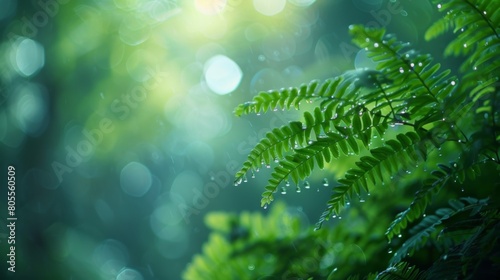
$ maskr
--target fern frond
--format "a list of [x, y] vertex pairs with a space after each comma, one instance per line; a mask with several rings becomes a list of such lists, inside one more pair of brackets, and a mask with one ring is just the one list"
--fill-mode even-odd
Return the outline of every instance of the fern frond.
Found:
[[[281, 89], [280, 91], [261, 92], [252, 99], [254, 100], [241, 104], [235, 108], [234, 115], [239, 116], [244, 114], [266, 112], [271, 108], [276, 109], [280, 108], [283, 109], [289, 109], [293, 106], [298, 109], [300, 102], [306, 99], [315, 97], [315, 93], [319, 82], [318, 80], [314, 80], [307, 84], [303, 84], [298, 88]], [[328, 83], [326, 81], [323, 86]]]
[[427, 279], [424, 277], [425, 273], [421, 272], [416, 266], [410, 266], [410, 264], [403, 262], [394, 265], [379, 273], [375, 279], [378, 280], [397, 280], [401, 279], [410, 280]]
[[[455, 39], [450, 42], [445, 50], [445, 55], [468, 55], [460, 67], [460, 71], [465, 74], [462, 80], [461, 89], [461, 95], [468, 96], [464, 93], [470, 92], [469, 99], [474, 103], [480, 103], [482, 98], [488, 99], [488, 96], [495, 92], [496, 90], [493, 84], [498, 82], [498, 73], [500, 70], [500, 17], [500, 2], [496, 1], [482, 0], [450, 0], [446, 1], [434, 0], [439, 10], [447, 13], [444, 17], [434, 23], [426, 32], [426, 39], [430, 40], [452, 29], [455, 34], [458, 34]], [[490, 106], [478, 105], [481, 106], [481, 110], [491, 108]], [[458, 104], [449, 101], [449, 105]], [[463, 102], [466, 104], [470, 102]]]
[[241, 104], [235, 108], [234, 113], [237, 117], [245, 114], [265, 112], [269, 110], [276, 110], [280, 109], [284, 110], [288, 110], [293, 107], [299, 110], [300, 103], [305, 100], [307, 101], [322, 100], [334, 100], [338, 102], [342, 102], [347, 105], [351, 105], [356, 104], [357, 94], [362, 87], [372, 87], [375, 81], [382, 82], [387, 81], [380, 76], [380, 72], [375, 70], [364, 69], [348, 71], [337, 77], [325, 80], [322, 84], [317, 80], [313, 80], [308, 85], [304, 84], [297, 88], [293, 87], [276, 91], [261, 92], [254, 97], [252, 101]]
[[394, 236], [399, 235], [403, 230], [407, 228], [408, 224], [420, 218], [424, 213], [427, 207], [431, 202], [433, 197], [440, 191], [443, 186], [447, 184], [450, 179], [457, 180], [460, 184], [464, 183], [467, 176], [472, 181], [476, 176], [477, 164], [465, 167], [461, 163], [459, 167], [455, 162], [449, 166], [441, 164], [438, 164], [439, 169], [431, 172], [432, 177], [425, 180], [420, 190], [415, 193], [415, 196], [409, 207], [405, 210], [397, 214], [395, 219], [386, 231], [386, 235], [390, 242]]
[[284, 157], [284, 154], [297, 144], [303, 144], [298, 140], [305, 139], [303, 127], [301, 122], [292, 122], [288, 125], [283, 126], [280, 128], [276, 128], [266, 134], [266, 137], [261, 140], [252, 150], [249, 154], [247, 160], [243, 163], [243, 167], [236, 173], [235, 185], [240, 184], [248, 171], [251, 169], [258, 170], [260, 165], [265, 164], [269, 166], [272, 160], [277, 160]]
[[478, 213], [481, 209], [487, 205], [488, 198], [482, 200], [471, 198], [462, 198], [459, 200], [450, 200], [449, 204], [452, 208], [442, 208], [437, 210], [435, 215], [428, 215], [410, 231], [411, 235], [395, 253], [390, 262], [394, 264], [400, 262], [405, 257], [411, 255], [425, 244], [427, 240], [432, 234], [436, 232], [438, 227], [446, 220], [460, 213], [467, 211], [472, 211], [472, 213]]
[[387, 106], [390, 106], [395, 118], [397, 118], [396, 113], [402, 112], [410, 116], [417, 121], [432, 115], [440, 114], [442, 109], [442, 102], [446, 97], [450, 96], [456, 82], [454, 77], [449, 77], [450, 70], [440, 71], [440, 63], [432, 63], [432, 57], [427, 54], [421, 54], [410, 48], [410, 44], [398, 41], [393, 35], [386, 35], [384, 29], [372, 29], [357, 25], [350, 27], [350, 32], [353, 37], [353, 40], [359, 47], [364, 48], [368, 51], [368, 56], [377, 62], [377, 69], [381, 71], [392, 83], [381, 87], [385, 96], [387, 96]]
[[[352, 122], [352, 127], [334, 125], [335, 132], [325, 131], [325, 135], [321, 135], [318, 131], [316, 136], [317, 140], [313, 141], [304, 136], [303, 142], [308, 142], [307, 146], [299, 149], [294, 149], [294, 153], [285, 157], [273, 171], [263, 194], [262, 195], [261, 205], [265, 206], [273, 201], [273, 195], [277, 190], [278, 186], [284, 182], [290, 179], [296, 184], [308, 177], [316, 166], [322, 169], [326, 163], [330, 163], [334, 159], [339, 158], [342, 154], [347, 155], [351, 153], [358, 154], [360, 150], [357, 141], [361, 141], [367, 148], [374, 128], [383, 132], [388, 126], [386, 122], [380, 121], [380, 118], [371, 118], [369, 112], [362, 112], [355, 114], [351, 117], [344, 116], [348, 119], [348, 122]], [[314, 118], [311, 116], [309, 121], [306, 120], [306, 125], [302, 131], [312, 130], [311, 126], [319, 119], [324, 119], [319, 117]], [[306, 135], [311, 133], [305, 131]]]
[[449, 43], [445, 51], [445, 55], [454, 55], [467, 54], [477, 48], [484, 48], [484, 43], [495, 38], [500, 39], [500, 14], [496, 11], [500, 8], [500, 4], [496, 1], [482, 0], [450, 0], [446, 1], [436, 0], [432, 3], [436, 4], [439, 10], [448, 12], [445, 16], [438, 20], [429, 28], [425, 34], [426, 40], [430, 40], [452, 29], [454, 33], [460, 32], [456, 39]]
[[343, 206], [355, 195], [360, 195], [362, 189], [368, 193], [370, 188], [378, 183], [383, 183], [387, 178], [391, 174], [397, 173], [402, 168], [413, 168], [420, 159], [416, 151], [417, 147], [421, 140], [415, 132], [408, 132], [405, 134], [397, 134], [397, 140], [393, 139], [386, 141], [386, 145], [369, 150], [372, 156], [367, 156], [361, 157], [361, 161], [356, 163], [357, 167], [348, 171], [343, 179], [337, 181], [341, 184], [333, 188], [333, 193], [327, 203], [327, 210], [321, 216], [315, 227], [319, 229], [325, 220], [329, 220], [330, 216], [339, 214]]
[[[306, 147], [313, 138], [319, 139], [329, 133], [336, 132], [348, 138], [346, 142], [350, 145], [355, 153], [359, 152], [356, 141], [351, 136], [355, 135], [367, 147], [371, 140], [372, 131], [371, 128], [375, 128], [379, 134], [382, 134], [388, 126], [388, 119], [382, 116], [380, 112], [372, 114], [366, 109], [362, 103], [354, 105], [340, 101], [342, 99], [329, 99], [328, 104], [324, 105], [324, 108], [318, 107], [314, 109], [312, 114], [308, 112], [304, 112], [304, 123], [300, 122], [293, 122], [280, 128], [275, 128], [270, 132], [253, 148], [243, 166], [236, 174], [235, 184], [237, 185], [242, 182], [248, 171], [252, 170], [258, 170], [259, 166], [264, 164], [269, 168], [271, 163], [284, 159], [285, 155], [293, 148]], [[348, 150], [344, 143], [340, 143], [343, 152]]]

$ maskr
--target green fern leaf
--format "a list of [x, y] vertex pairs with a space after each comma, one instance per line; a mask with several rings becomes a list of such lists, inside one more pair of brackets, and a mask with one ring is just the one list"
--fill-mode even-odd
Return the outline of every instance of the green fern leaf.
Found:
[[418, 224], [411, 229], [411, 237], [406, 240], [403, 244], [394, 254], [390, 262], [393, 264], [400, 262], [405, 257], [409, 255], [411, 256], [414, 252], [423, 246], [431, 235], [436, 232], [438, 228], [445, 220], [465, 211], [473, 211], [477, 213], [482, 208], [486, 206], [488, 199], [481, 200], [470, 198], [463, 198], [459, 200], [450, 200], [449, 205], [450, 203], [451, 208], [442, 208], [437, 210], [435, 215], [428, 215]]
[[380, 280], [397, 280], [401, 279], [410, 280], [426, 279], [425, 277], [425, 273], [421, 272], [416, 266], [411, 266], [407, 263], [401, 262], [403, 263], [398, 263], [393, 265], [380, 273], [379, 273], [375, 279]]
[[352, 169], [348, 171], [343, 179], [338, 180], [340, 185], [333, 188], [333, 193], [330, 199], [327, 203], [327, 210], [321, 215], [320, 220], [316, 225], [316, 228], [320, 228], [323, 221], [328, 220], [330, 216], [339, 214], [344, 205], [355, 195], [360, 195], [362, 190], [369, 192], [369, 189], [379, 183], [383, 183], [389, 175], [398, 172], [400, 168], [412, 168], [419, 159], [414, 146], [418, 145], [420, 138], [413, 131], [408, 133], [398, 135], [397, 140], [390, 140], [386, 141], [387, 146], [378, 147], [370, 150], [372, 156], [368, 156], [362, 157], [360, 162], [356, 163], [358, 168]]
[[385, 107], [390, 107], [395, 121], [401, 121], [404, 116], [410, 116], [423, 126], [430, 116], [439, 115], [442, 119], [441, 112], [442, 101], [450, 96], [454, 88], [456, 78], [449, 76], [450, 70], [440, 71], [440, 63], [433, 64], [431, 56], [426, 54], [419, 54], [410, 48], [410, 44], [401, 42], [391, 35], [385, 35], [384, 30], [376, 30], [358, 26], [350, 26], [350, 32], [353, 36], [353, 40], [358, 46], [367, 50], [369, 55], [377, 64], [377, 68], [392, 83], [385, 85], [379, 85], [382, 94], [379, 98], [384, 98], [385, 102], [379, 103], [377, 109], [381, 110]]

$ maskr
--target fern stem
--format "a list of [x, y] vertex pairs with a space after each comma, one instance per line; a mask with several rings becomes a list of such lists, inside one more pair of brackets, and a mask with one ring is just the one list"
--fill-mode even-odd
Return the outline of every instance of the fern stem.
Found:
[[[410, 62], [394, 50], [383, 41], [378, 42], [378, 43], [400, 60], [409, 68], [407, 69], [412, 69], [411, 64]], [[439, 101], [435, 96], [429, 87], [418, 73], [417, 71], [411, 70], [412, 73], [416, 76], [419, 81], [423, 86], [436, 103], [439, 104]]]
[[387, 96], [387, 94], [378, 80], [375, 81], [375, 82], [377, 86], [383, 94], [385, 99], [387, 100], [388, 104], [393, 115], [395, 121], [398, 122], [399, 122], [399, 120], [396, 116], [395, 110], [394, 109], [390, 100]]
[[474, 4], [473, 5], [470, 1], [466, 0], [465, 1], [468, 5], [472, 7], [472, 9], [476, 11], [483, 19], [495, 34], [497, 38], [500, 38], [500, 36], [496, 31], [496, 30], [493, 26], [490, 21], [483, 12], [484, 11], [480, 11]]

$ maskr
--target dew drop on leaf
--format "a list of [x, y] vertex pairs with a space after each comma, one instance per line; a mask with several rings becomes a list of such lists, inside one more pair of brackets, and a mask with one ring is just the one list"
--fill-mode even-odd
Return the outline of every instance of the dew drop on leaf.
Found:
[[323, 181], [323, 186], [328, 187], [329, 185], [327, 178], [324, 178]]
[[307, 181], [305, 181], [304, 184], [304, 188], [309, 189], [310, 187], [310, 183]]

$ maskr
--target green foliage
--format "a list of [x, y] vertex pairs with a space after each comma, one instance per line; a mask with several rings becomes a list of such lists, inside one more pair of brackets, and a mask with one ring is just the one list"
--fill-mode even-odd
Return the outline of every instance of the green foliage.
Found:
[[406, 256], [410, 256], [417, 250], [423, 247], [426, 243], [431, 235], [436, 233], [439, 228], [439, 226], [443, 224], [445, 220], [451, 219], [455, 216], [467, 211], [471, 211], [470, 216], [477, 214], [481, 209], [487, 205], [487, 199], [481, 200], [470, 198], [462, 198], [459, 200], [450, 200], [449, 203], [452, 208], [441, 208], [437, 210], [435, 215], [429, 215], [425, 217], [414, 227], [410, 231], [411, 235], [396, 252], [391, 260], [391, 263], [398, 263]]
[[[396, 186], [405, 210], [398, 213], [393, 221], [385, 224], [385, 236], [395, 248], [389, 267], [377, 275], [375, 279], [428, 279], [443, 278], [447, 271], [453, 271], [454, 278], [471, 278], [500, 270], [499, 255], [492, 250], [497, 248], [499, 201], [466, 197], [458, 198], [464, 186], [475, 186], [471, 192], [492, 197], [495, 192], [494, 182], [498, 182], [500, 166], [499, 70], [500, 66], [500, 1], [463, 0], [433, 1], [440, 11], [445, 11], [446, 15], [431, 26], [425, 35], [428, 41], [452, 29], [457, 37], [443, 47], [445, 55], [463, 56], [458, 73], [445, 69], [428, 54], [421, 53], [382, 29], [376, 29], [355, 25], [349, 28], [355, 45], [366, 50], [368, 55], [376, 64], [376, 68], [352, 70], [322, 82], [316, 80], [298, 87], [259, 93], [252, 101], [239, 105], [234, 112], [238, 116], [253, 113], [264, 113], [270, 110], [303, 110], [302, 119], [272, 130], [256, 145], [236, 175], [236, 186], [246, 179], [246, 173], [258, 170], [262, 164], [274, 168], [262, 195], [261, 204], [264, 208], [271, 204], [279, 187], [284, 194], [293, 182], [300, 191], [300, 184], [309, 185], [308, 179], [315, 169], [331, 168], [331, 163], [348, 158], [353, 159], [349, 170], [344, 175], [332, 170], [329, 180], [335, 182], [325, 210], [319, 219], [316, 229], [332, 217], [337, 217], [349, 203], [374, 190], [386, 199], [391, 191], [383, 185]], [[420, 268], [406, 261], [418, 258], [421, 251], [434, 250], [435, 264]], [[384, 215], [397, 213], [402, 204], [387, 198]], [[447, 201], [451, 207], [439, 208], [433, 216], [425, 214], [436, 202], [440, 204]], [[337, 225], [321, 230], [333, 234], [340, 230]], [[316, 107], [304, 110], [300, 106], [304, 101]], [[377, 203], [370, 211], [380, 214], [375, 209], [383, 206]], [[373, 217], [379, 226], [383, 221], [379, 216]], [[320, 238], [315, 231], [308, 235]], [[366, 274], [369, 280], [375, 276]], [[417, 220], [417, 225], [409, 228]], [[368, 257], [379, 258], [374, 254]]]
[[[376, 220], [377, 212], [366, 213], [360, 209], [351, 212], [344, 218], [350, 222], [355, 222], [356, 226], [349, 227], [341, 226], [316, 231], [308, 226], [301, 211], [278, 202], [271, 207], [270, 211], [265, 218], [261, 213], [242, 213], [238, 215], [225, 213], [211, 213], [206, 216], [205, 223], [213, 231], [203, 249], [203, 254], [196, 256], [191, 264], [184, 273], [184, 279], [345, 279], [352, 275], [379, 269], [366, 265], [366, 255], [381, 254], [385, 249], [383, 234], [372, 234], [370, 238], [366, 238], [366, 232], [374, 229], [378, 232], [383, 232], [383, 224]], [[387, 261], [389, 256], [385, 253]]]

